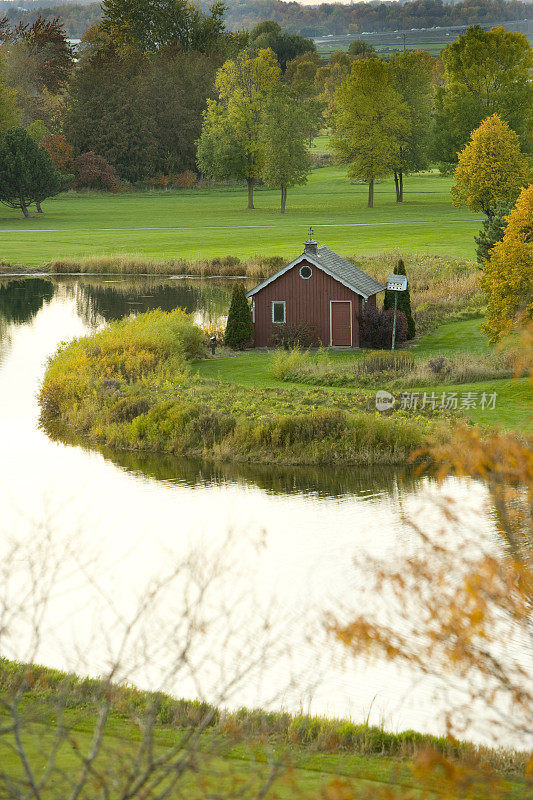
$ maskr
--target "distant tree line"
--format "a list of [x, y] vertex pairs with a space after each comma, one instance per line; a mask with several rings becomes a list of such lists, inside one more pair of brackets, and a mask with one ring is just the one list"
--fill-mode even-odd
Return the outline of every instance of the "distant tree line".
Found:
[[[532, 4], [516, 0], [461, 0], [457, 3], [444, 3], [440, 0], [416, 0], [412, 2], [380, 3], [359, 2], [354, 4], [326, 3], [318, 5], [306, 5], [295, 2], [286, 3], [281, 0], [226, 0], [226, 24], [229, 30], [250, 29], [264, 20], [277, 21], [287, 32], [310, 36], [353, 33], [368, 31], [384, 31], [417, 28], [463, 26], [529, 19], [533, 16]], [[21, 5], [0, 4], [0, 14], [5, 12], [10, 23], [33, 24], [39, 15], [46, 19], [60, 18], [69, 38], [80, 38], [88, 28], [100, 22], [102, 15], [101, 4], [92, 2], [80, 4], [46, 5], [40, 0]], [[201, 0], [200, 6], [207, 11], [212, 0]]]

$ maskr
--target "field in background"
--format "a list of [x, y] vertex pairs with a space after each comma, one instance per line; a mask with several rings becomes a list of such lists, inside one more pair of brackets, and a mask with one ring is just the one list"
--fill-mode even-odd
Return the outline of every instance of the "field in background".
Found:
[[[388, 179], [376, 184], [374, 209], [366, 209], [367, 185], [349, 183], [342, 168], [330, 166], [313, 170], [306, 185], [289, 190], [286, 215], [279, 214], [279, 192], [262, 188], [255, 192], [256, 211], [246, 211], [246, 187], [224, 187], [194, 190], [127, 192], [114, 195], [101, 193], [67, 193], [43, 203], [44, 214], [25, 220], [17, 211], [0, 207], [0, 261], [27, 266], [42, 266], [54, 259], [80, 260], [92, 256], [126, 255], [147, 258], [180, 258], [191, 260], [231, 255], [243, 258], [259, 255], [293, 257], [300, 253], [311, 224], [317, 239], [343, 255], [380, 253], [393, 250], [474, 258], [474, 236], [482, 224], [479, 216], [452, 206], [449, 191], [451, 179], [434, 172], [406, 177], [405, 183], [405, 203], [396, 205], [393, 180]], [[327, 138], [321, 136], [312, 152], [321, 152], [327, 148]]]
[[[351, 41], [356, 38], [360, 38], [372, 45], [381, 56], [385, 56], [405, 50], [425, 49], [436, 57], [448, 44], [457, 40], [460, 34], [464, 33], [467, 26], [455, 26], [423, 29], [416, 29], [376, 32], [361, 32], [351, 35], [325, 36], [314, 39], [318, 52], [327, 60], [330, 54], [336, 50], [347, 50]], [[485, 29], [495, 26], [501, 25], [508, 30], [524, 32], [528, 39], [533, 45], [533, 20], [524, 20], [499, 23], [488, 23], [481, 26]]]

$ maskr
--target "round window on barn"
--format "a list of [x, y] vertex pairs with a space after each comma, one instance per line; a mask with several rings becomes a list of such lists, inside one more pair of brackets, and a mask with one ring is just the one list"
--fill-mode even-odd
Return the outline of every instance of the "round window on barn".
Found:
[[312, 270], [310, 266], [305, 265], [301, 267], [300, 272], [300, 276], [304, 279], [309, 279], [312, 275]]

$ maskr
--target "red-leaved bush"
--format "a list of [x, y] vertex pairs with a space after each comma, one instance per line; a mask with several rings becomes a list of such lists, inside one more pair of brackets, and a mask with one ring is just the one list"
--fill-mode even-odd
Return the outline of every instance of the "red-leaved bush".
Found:
[[[361, 320], [360, 333], [360, 340], [361, 346], [374, 349], [386, 349], [391, 347], [394, 316], [394, 309], [389, 309], [384, 311], [380, 311], [376, 308], [372, 306], [367, 306], [363, 312]], [[407, 320], [405, 314], [401, 311], [397, 311], [396, 336], [396, 344], [401, 344], [407, 339], [408, 329]]]
[[74, 188], [87, 188], [108, 191], [117, 191], [119, 187], [119, 180], [113, 167], [102, 157], [91, 151], [79, 155], [73, 160], [71, 165], [71, 169], [74, 174]]

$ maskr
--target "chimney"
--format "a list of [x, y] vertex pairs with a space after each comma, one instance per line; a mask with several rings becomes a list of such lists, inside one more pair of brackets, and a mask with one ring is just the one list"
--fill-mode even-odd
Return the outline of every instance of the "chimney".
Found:
[[310, 237], [304, 244], [304, 254], [308, 254], [312, 256], [316, 256], [318, 248], [318, 242]]

